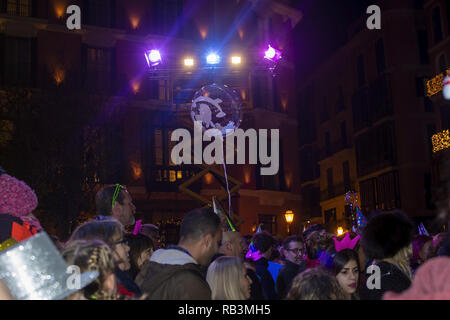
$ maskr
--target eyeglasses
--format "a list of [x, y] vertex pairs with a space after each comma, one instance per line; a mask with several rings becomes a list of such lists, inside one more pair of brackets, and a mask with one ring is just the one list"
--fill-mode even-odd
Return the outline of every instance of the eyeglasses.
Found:
[[114, 243], [115, 245], [119, 245], [122, 244], [128, 246], [128, 241], [125, 239], [123, 239], [119, 241]]
[[125, 187], [119, 184], [116, 184], [115, 187], [115, 189], [112, 200], [112, 207], [114, 207], [115, 202], [118, 196], [121, 189], [125, 189]]
[[287, 249], [287, 250], [296, 254], [302, 254], [304, 250], [305, 249], [300, 248], [297, 248], [293, 249]]

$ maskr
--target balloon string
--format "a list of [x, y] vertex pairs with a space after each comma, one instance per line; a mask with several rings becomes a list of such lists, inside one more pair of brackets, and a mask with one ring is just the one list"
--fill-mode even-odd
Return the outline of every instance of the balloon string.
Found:
[[228, 179], [227, 174], [225, 161], [223, 161], [224, 173], [225, 180], [226, 182], [226, 186], [228, 197], [229, 210], [228, 214], [231, 216], [231, 197], [229, 189]]

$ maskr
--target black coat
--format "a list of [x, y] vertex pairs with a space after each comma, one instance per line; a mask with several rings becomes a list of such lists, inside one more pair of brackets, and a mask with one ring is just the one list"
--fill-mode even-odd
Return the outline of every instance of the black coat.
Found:
[[276, 300], [279, 298], [278, 297], [275, 290], [275, 284], [273, 279], [272, 276], [268, 270], [268, 260], [264, 258], [261, 258], [261, 259], [255, 262], [256, 269], [256, 273], [260, 281], [262, 288], [263, 295], [265, 300]]
[[[367, 285], [367, 280], [361, 284], [361, 294], [363, 300], [381, 300], [384, 293], [388, 291], [392, 291], [397, 293], [401, 293], [410, 287], [411, 281], [399, 268], [392, 264], [387, 262], [382, 261], [375, 264], [380, 268], [381, 281], [380, 282], [380, 289], [369, 289]], [[366, 279], [370, 278], [371, 274], [366, 272]]]
[[278, 275], [276, 284], [278, 296], [282, 299], [285, 298], [290, 289], [293, 280], [299, 273], [303, 272], [306, 268], [306, 262], [304, 261], [299, 265], [287, 260], [284, 266], [280, 271]]

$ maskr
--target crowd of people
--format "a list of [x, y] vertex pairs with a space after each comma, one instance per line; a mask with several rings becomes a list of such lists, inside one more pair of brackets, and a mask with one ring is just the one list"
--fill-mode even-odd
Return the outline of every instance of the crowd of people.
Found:
[[[55, 247], [55, 255], [60, 255], [67, 266], [77, 266], [82, 274], [90, 274], [91, 278], [74, 291], [69, 289], [63, 299], [114, 300], [121, 299], [179, 300], [357, 300], [450, 299], [450, 239], [447, 233], [432, 235], [416, 234], [416, 228], [408, 216], [399, 210], [380, 213], [370, 218], [364, 229], [336, 236], [317, 223], [299, 234], [291, 235], [281, 241], [266, 231], [259, 231], [252, 235], [243, 235], [227, 223], [211, 208], [198, 208], [187, 213], [181, 223], [179, 241], [176, 245], [160, 245], [158, 226], [134, 221], [135, 209], [131, 195], [124, 186], [117, 184], [104, 187], [96, 195], [97, 217], [77, 227], [67, 242], [61, 243], [55, 236], [49, 236]], [[29, 254], [26, 248], [36, 248], [30, 245], [39, 234], [46, 233], [33, 213], [39, 202], [30, 186], [0, 170], [0, 299], [16, 299], [21, 275], [1, 272], [16, 254]], [[38, 267], [32, 264], [39, 259], [24, 257], [30, 271]], [[41, 286], [30, 286], [31, 290], [43, 290]], [[134, 227], [133, 233], [124, 230]], [[36, 297], [30, 292], [27, 297]], [[24, 244], [18, 250], [17, 244]], [[56, 275], [48, 278], [58, 279]]]

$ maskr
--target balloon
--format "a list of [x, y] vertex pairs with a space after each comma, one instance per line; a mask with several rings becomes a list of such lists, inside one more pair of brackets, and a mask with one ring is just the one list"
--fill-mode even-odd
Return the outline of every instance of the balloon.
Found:
[[[227, 130], [236, 130], [239, 126], [242, 120], [241, 106], [242, 102], [238, 94], [227, 86], [225, 85], [219, 85], [214, 83], [203, 87], [195, 93], [191, 107], [191, 118], [194, 123], [202, 126], [202, 131], [205, 131], [209, 129], [218, 129], [223, 136], [227, 135]], [[213, 133], [208, 132], [207, 135], [213, 136]]]
[[448, 75], [447, 75], [444, 80], [443, 87], [443, 93], [444, 97], [446, 100], [450, 100], [450, 76]]

